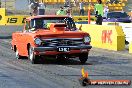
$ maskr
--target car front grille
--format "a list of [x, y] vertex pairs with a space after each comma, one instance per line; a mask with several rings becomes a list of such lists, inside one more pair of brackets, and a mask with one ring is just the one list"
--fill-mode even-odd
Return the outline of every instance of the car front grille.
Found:
[[75, 46], [83, 44], [83, 38], [54, 38], [52, 39], [45, 39], [41, 40], [44, 42], [42, 42], [42, 46]]

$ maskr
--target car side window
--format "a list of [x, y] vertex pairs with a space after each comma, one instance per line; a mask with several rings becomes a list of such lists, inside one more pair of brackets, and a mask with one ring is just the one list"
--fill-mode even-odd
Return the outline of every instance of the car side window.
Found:
[[32, 28], [39, 28], [43, 29], [47, 28], [47, 24], [45, 20], [41, 19], [33, 19], [30, 24]]

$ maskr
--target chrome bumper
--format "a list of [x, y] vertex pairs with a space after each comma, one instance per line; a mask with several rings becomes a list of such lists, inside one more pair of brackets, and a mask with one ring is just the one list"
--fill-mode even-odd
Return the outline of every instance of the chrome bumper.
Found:
[[54, 51], [55, 49], [55, 51], [59, 48], [63, 47], [68, 48], [70, 48], [70, 50], [74, 50], [87, 49], [91, 49], [93, 47], [90, 45], [85, 45], [81, 46], [62, 46], [48, 47], [33, 47], [33, 51], [43, 52], [46, 51]]

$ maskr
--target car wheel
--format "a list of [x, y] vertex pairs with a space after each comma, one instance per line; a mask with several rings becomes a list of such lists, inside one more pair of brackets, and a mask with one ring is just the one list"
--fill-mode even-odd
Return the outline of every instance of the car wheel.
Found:
[[82, 64], [86, 63], [86, 62], [88, 58], [88, 53], [83, 53], [79, 55], [79, 59]]
[[20, 56], [18, 51], [17, 48], [15, 53], [16, 59], [22, 59], [22, 56]]
[[32, 64], [37, 64], [37, 59], [40, 57], [37, 55], [35, 55], [33, 50], [31, 46], [29, 49], [29, 54], [28, 58], [29, 58]]

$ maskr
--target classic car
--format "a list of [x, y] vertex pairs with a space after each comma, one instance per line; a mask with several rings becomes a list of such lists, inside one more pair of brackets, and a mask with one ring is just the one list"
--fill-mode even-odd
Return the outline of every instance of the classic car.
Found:
[[28, 57], [30, 60], [32, 64], [33, 64], [37, 63], [39, 59], [42, 59], [41, 56], [54, 56], [58, 59], [75, 57], [79, 57], [79, 59], [81, 63], [85, 63], [87, 61], [89, 52], [92, 47], [90, 44], [91, 39], [89, 34], [81, 31], [77, 30], [76, 26], [72, 18], [67, 16], [48, 15], [44, 15], [42, 16], [32, 16], [25, 19], [25, 22], [24, 27], [22, 31], [14, 32], [12, 35], [12, 39], [11, 43], [12, 47], [12, 50], [14, 50], [16, 54], [16, 58], [19, 59], [20, 59], [24, 56]]

